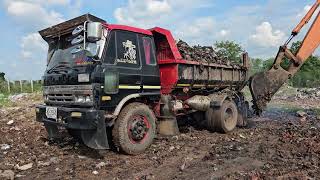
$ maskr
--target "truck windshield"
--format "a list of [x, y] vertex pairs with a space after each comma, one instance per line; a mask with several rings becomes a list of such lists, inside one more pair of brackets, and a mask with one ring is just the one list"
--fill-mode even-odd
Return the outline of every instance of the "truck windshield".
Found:
[[55, 67], [57, 65], [62, 63], [67, 64], [73, 65], [76, 57], [75, 55], [70, 52], [79, 45], [71, 45], [71, 41], [69, 40], [70, 38], [65, 37], [61, 37], [61, 38], [50, 42], [49, 44], [48, 63], [47, 69], [51, 69]]
[[76, 47], [68, 47], [70, 48], [62, 49], [55, 49], [50, 59], [49, 58], [49, 63], [47, 69], [50, 69], [57, 65], [61, 63], [74, 64], [75, 58], [74, 60], [75, 56], [70, 52]]
[[93, 63], [93, 60], [86, 55], [87, 50], [80, 50], [77, 52], [73, 51], [76, 49], [79, 49], [79, 46], [83, 46], [82, 44], [72, 45], [69, 39], [70, 38], [61, 38], [60, 40], [52, 41], [49, 45], [48, 61], [47, 70], [55, 69], [55, 67], [64, 64], [66, 64], [71, 67], [77, 65], [84, 65]]

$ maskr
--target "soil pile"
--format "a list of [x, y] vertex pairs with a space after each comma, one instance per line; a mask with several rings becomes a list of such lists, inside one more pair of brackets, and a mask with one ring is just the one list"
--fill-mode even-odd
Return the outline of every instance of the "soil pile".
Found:
[[281, 89], [275, 96], [276, 99], [291, 100], [320, 100], [320, 88], [298, 88], [288, 87], [285, 89], [290, 89], [290, 91], [288, 92], [283, 92]]
[[185, 41], [179, 40], [177, 44], [178, 49], [181, 54], [183, 59], [191, 61], [205, 62], [208, 63], [215, 63], [219, 64], [230, 65], [231, 63], [230, 61], [223, 57], [219, 57], [213, 48], [214, 47], [208, 46], [199, 46], [201, 45], [192, 46], [188, 45]]
[[304, 88], [302, 89], [298, 89], [297, 97], [301, 99], [320, 99], [320, 88], [312, 88], [306, 89], [308, 88]]

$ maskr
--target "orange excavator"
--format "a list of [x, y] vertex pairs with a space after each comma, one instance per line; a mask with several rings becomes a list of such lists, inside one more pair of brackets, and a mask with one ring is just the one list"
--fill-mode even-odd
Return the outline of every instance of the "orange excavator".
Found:
[[[284, 45], [280, 47], [279, 51], [272, 66], [268, 71], [255, 74], [250, 78], [249, 83], [250, 90], [253, 98], [253, 108], [258, 116], [265, 110], [267, 103], [270, 102], [273, 96], [287, 80], [294, 76], [298, 72], [301, 67], [312, 54], [316, 50], [320, 44], [320, 11], [318, 14], [308, 32], [305, 37], [299, 50], [295, 56], [287, 47], [293, 38], [299, 34], [301, 30], [311, 19], [316, 12], [320, 5], [320, 0], [317, 1], [293, 31], [291, 35]], [[281, 64], [286, 58], [290, 59], [290, 63], [288, 67], [282, 67]]]

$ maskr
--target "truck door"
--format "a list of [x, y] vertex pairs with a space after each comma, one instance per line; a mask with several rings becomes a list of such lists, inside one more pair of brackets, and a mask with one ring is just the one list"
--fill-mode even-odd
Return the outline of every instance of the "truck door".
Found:
[[132, 90], [139, 91], [142, 85], [141, 70], [142, 66], [140, 56], [138, 40], [138, 34], [132, 32], [117, 30], [112, 30], [110, 36], [110, 38], [108, 42], [108, 46], [106, 51], [105, 62], [113, 66], [118, 69], [119, 73], [119, 90], [124, 89], [128, 90]]
[[139, 45], [141, 54], [142, 68], [142, 78], [143, 88], [145, 91], [148, 90], [160, 90], [160, 81], [159, 68], [156, 61], [155, 50], [155, 46], [153, 38], [149, 36], [143, 35], [139, 35]]

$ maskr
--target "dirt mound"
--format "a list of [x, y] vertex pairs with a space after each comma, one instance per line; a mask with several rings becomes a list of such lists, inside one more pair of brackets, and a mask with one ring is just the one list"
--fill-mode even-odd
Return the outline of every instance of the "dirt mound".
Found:
[[[320, 100], [320, 88], [300, 88], [288, 87], [290, 86], [282, 88], [285, 90], [280, 90], [275, 96], [276, 99], [280, 99], [287, 100], [285, 99], [298, 100]], [[289, 88], [289, 92], [288, 90]]]
[[215, 63], [219, 64], [230, 65], [231, 63], [232, 62], [223, 57], [219, 57], [215, 51], [214, 51], [213, 47], [209, 46], [202, 46], [198, 45], [194, 46], [187, 45], [189, 44], [181, 40], [179, 40], [177, 44], [178, 49], [181, 54], [183, 59], [193, 61], [205, 62], [210, 63]]
[[298, 92], [296, 96], [297, 97], [303, 99], [308, 99], [313, 98], [311, 99], [317, 98], [315, 99], [320, 99], [320, 88], [305, 88], [301, 89], [298, 89], [297, 92]]

